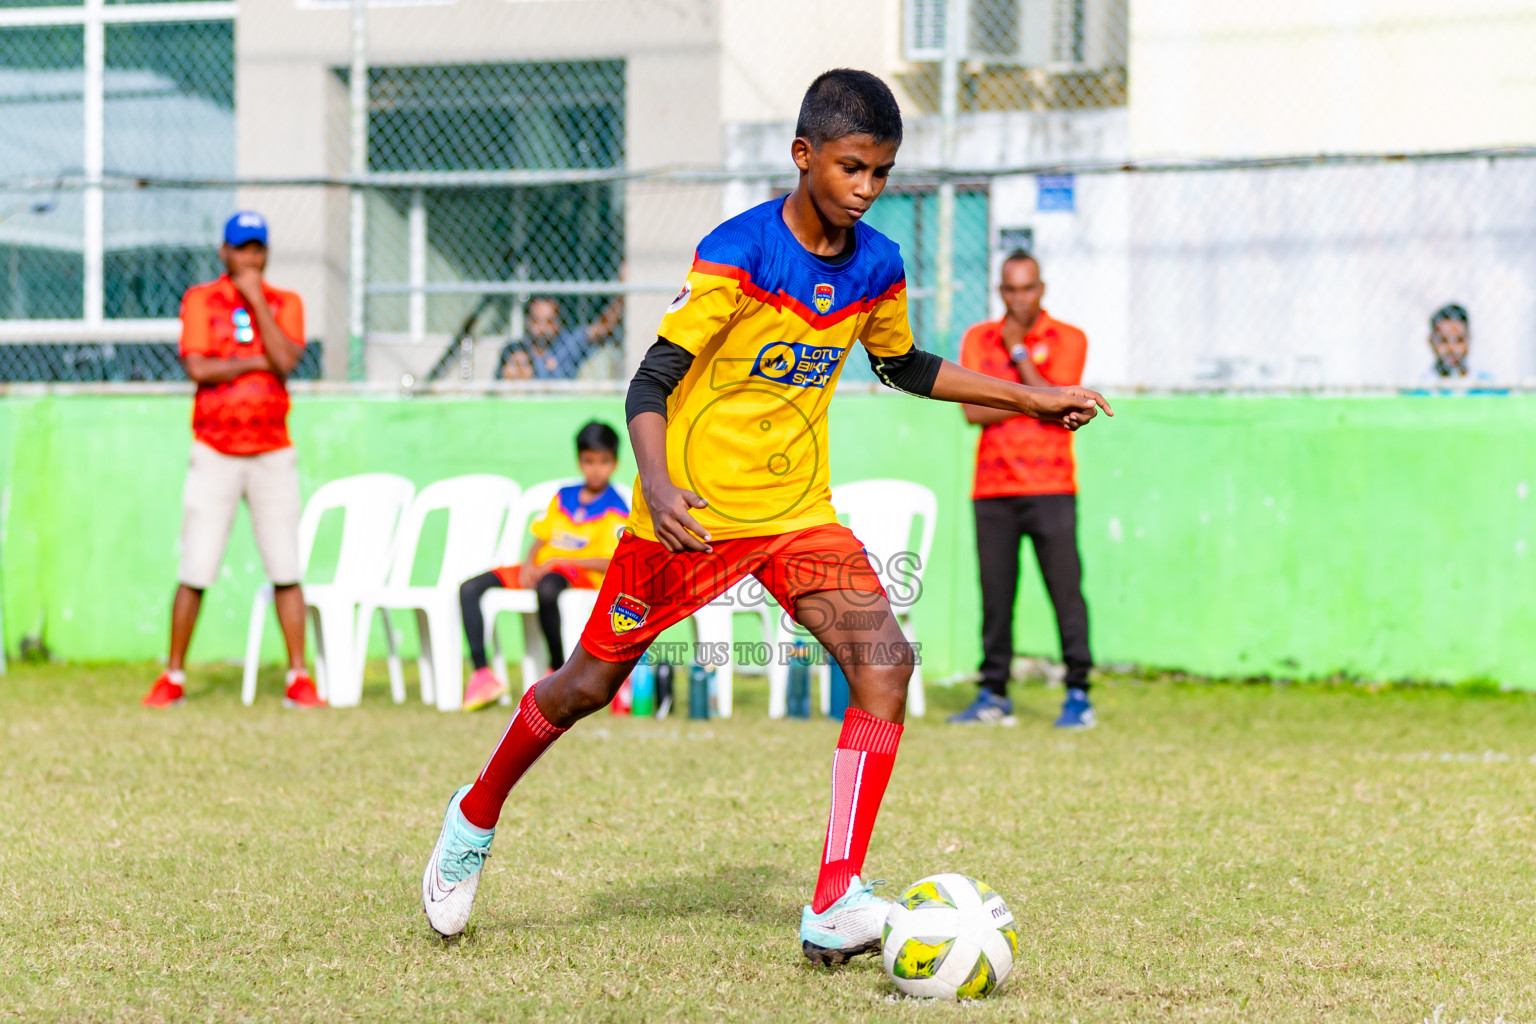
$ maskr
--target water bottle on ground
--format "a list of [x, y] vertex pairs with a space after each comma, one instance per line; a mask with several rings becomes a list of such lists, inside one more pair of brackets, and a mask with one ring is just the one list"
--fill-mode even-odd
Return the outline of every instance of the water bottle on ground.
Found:
[[808, 719], [810, 715], [810, 659], [808, 647], [802, 642], [797, 642], [792, 650], [789, 666], [789, 676], [786, 706], [786, 712], [789, 717]]
[[655, 710], [656, 686], [655, 688], [657, 666], [642, 661], [633, 668], [630, 678], [632, 701], [632, 714], [637, 717], [651, 717]]
[[694, 663], [690, 668], [689, 677], [689, 718], [697, 720], [708, 720], [710, 713], [710, 676], [705, 667]]
[[610, 706], [611, 713], [615, 715], [630, 715], [632, 711], [632, 688], [633, 672], [624, 680], [616, 694]]
[[849, 703], [849, 687], [847, 678], [837, 661], [829, 655], [828, 660], [830, 671], [830, 704], [829, 717], [839, 720], [843, 719]]

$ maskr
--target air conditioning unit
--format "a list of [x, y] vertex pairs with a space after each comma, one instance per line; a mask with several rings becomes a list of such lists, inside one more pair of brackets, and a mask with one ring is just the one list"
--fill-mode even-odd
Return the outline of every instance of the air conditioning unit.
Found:
[[1126, 0], [903, 0], [903, 57], [912, 63], [935, 62], [944, 59], [945, 28], [951, 1], [965, 4], [966, 37], [962, 60], [1064, 70], [1125, 64]]

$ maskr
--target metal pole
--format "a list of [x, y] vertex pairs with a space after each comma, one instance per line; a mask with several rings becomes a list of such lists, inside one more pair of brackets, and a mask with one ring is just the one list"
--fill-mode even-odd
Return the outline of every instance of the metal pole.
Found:
[[83, 164], [87, 184], [83, 196], [83, 320], [91, 327], [100, 327], [104, 319], [104, 196], [101, 182], [104, 169], [104, 125], [105, 53], [104, 0], [86, 0], [83, 37], [84, 88], [83, 101], [85, 126]]
[[[348, 310], [348, 378], [361, 381], [366, 374], [365, 321], [365, 297], [366, 275], [365, 192], [355, 183], [350, 191]], [[350, 141], [349, 168], [355, 179], [360, 179], [367, 172], [368, 114], [369, 88], [366, 37], [366, 0], [351, 0], [351, 58], [349, 84]]]
[[418, 346], [425, 343], [427, 328], [427, 295], [424, 289], [427, 282], [427, 223], [424, 188], [412, 189], [408, 219], [408, 279], [412, 288], [408, 302], [408, 317], [410, 342]]
[[966, 41], [968, 0], [947, 0], [945, 8], [944, 53], [941, 69], [941, 171], [945, 173], [938, 188], [938, 210], [934, 321], [937, 340], [946, 354], [950, 352], [953, 312], [954, 266], [955, 186], [946, 173], [953, 169], [956, 157], [959, 77]]

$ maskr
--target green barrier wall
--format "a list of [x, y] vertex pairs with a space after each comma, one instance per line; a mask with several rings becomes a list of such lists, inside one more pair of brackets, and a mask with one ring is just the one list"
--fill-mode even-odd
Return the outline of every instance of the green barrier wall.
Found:
[[[1095, 652], [1101, 662], [1130, 661], [1216, 674], [1321, 675], [1341, 671], [1377, 678], [1488, 679], [1536, 688], [1536, 581], [1531, 573], [1532, 483], [1536, 481], [1536, 397], [1444, 398], [1152, 398], [1120, 400], [1115, 420], [1095, 422], [1079, 439], [1082, 534]], [[49, 397], [0, 401], [0, 486], [4, 487], [3, 607], [8, 650], [24, 635], [42, 635], [56, 656], [79, 661], [162, 657], [175, 572], [180, 492], [189, 438], [186, 397]], [[571, 437], [585, 418], [623, 419], [618, 398], [426, 399], [307, 397], [296, 400], [293, 422], [305, 493], [335, 476], [372, 471], [396, 471], [421, 484], [464, 472], [499, 472], [528, 483], [572, 472]], [[833, 481], [892, 476], [920, 481], [939, 494], [941, 521], [915, 622], [931, 678], [970, 670], [977, 660], [977, 602], [968, 489], [974, 433], [951, 407], [898, 396], [847, 394], [833, 402]], [[195, 660], [238, 658], [260, 565], [243, 512], [192, 650]], [[1019, 611], [1021, 650], [1055, 654], [1054, 629], [1042, 588], [1031, 573]], [[335, 530], [322, 529], [321, 562]]]

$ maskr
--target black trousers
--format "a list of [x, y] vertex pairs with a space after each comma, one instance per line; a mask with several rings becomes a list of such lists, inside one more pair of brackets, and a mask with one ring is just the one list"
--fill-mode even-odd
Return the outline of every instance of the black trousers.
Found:
[[1089, 644], [1088, 612], [1081, 586], [1081, 567], [1077, 541], [1076, 497], [1073, 493], [977, 499], [973, 500], [982, 597], [982, 641], [981, 686], [1005, 697], [1013, 652], [1013, 620], [1019, 580], [1021, 539], [1030, 537], [1055, 612], [1067, 686], [1087, 688], [1092, 659]]
[[[488, 590], [504, 586], [495, 572], [487, 572], [463, 582], [459, 590], [462, 619], [473, 665], [477, 669], [484, 669], [488, 663], [485, 647], [485, 624], [480, 608], [480, 599]], [[569, 580], [559, 573], [551, 572], [544, 575], [536, 585], [538, 619], [549, 650], [549, 662], [552, 670], [560, 668], [564, 663], [561, 620], [558, 605], [558, 595], [571, 585]]]

